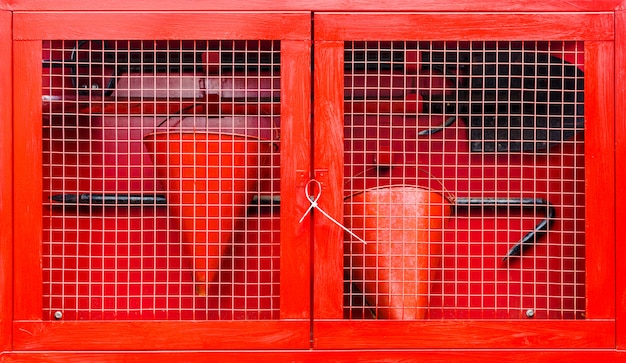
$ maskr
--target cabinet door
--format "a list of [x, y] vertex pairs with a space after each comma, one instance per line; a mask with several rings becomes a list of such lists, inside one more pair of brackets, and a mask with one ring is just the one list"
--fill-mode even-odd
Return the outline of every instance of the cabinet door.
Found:
[[14, 121], [15, 188], [15, 264], [14, 349], [81, 350], [308, 348], [310, 327], [310, 255], [308, 226], [299, 225], [297, 215], [305, 212], [307, 198], [294, 185], [304, 187], [310, 164], [310, 15], [303, 13], [111, 13], [16, 13], [14, 17], [14, 70], [16, 109]]
[[314, 137], [315, 167], [325, 177], [320, 200], [324, 209], [344, 226], [345, 230], [320, 215], [314, 227], [314, 346], [321, 348], [425, 348], [614, 347], [614, 190], [612, 141], [614, 136], [613, 93], [613, 22], [610, 14], [385, 14], [317, 13], [315, 17], [315, 133]]

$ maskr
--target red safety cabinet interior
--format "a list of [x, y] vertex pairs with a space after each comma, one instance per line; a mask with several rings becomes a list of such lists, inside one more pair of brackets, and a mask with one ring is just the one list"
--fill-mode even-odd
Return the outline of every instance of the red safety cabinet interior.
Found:
[[68, 0], [56, 5], [34, 0], [3, 5], [2, 67], [10, 77], [2, 80], [0, 136], [1, 213], [2, 361], [232, 360], [353, 361], [441, 360], [623, 360], [624, 290], [619, 199], [622, 122], [623, 17], [619, 2], [497, 4], [443, 2], [423, 4], [366, 2], [363, 6], [333, 2], [310, 5], [296, 3], [250, 4], [182, 4], [130, 2], [106, 10]]

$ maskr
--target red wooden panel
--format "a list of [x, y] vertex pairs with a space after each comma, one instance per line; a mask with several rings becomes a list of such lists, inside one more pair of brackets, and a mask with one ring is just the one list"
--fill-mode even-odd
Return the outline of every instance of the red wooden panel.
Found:
[[249, 322], [245, 321], [231, 322], [103, 322], [16, 322], [14, 326], [14, 350], [167, 350], [178, 349], [199, 350], [208, 349], [305, 349], [309, 347], [309, 320], [305, 321], [275, 321]]
[[[314, 177], [321, 183], [321, 188], [319, 202], [322, 209], [336, 220], [343, 222], [343, 141], [343, 68], [343, 42], [335, 42], [315, 41], [315, 61], [314, 110], [314, 145], [313, 152], [315, 173]], [[316, 210], [314, 218], [315, 228], [314, 253], [315, 309], [314, 318], [336, 318], [342, 316], [342, 310], [343, 242], [343, 230]]]
[[[615, 58], [615, 78], [616, 82], [615, 105], [616, 110], [626, 110], [626, 87], [623, 86], [626, 79], [626, 31], [626, 14], [623, 10], [616, 13], [616, 14], [616, 29], [622, 29], [616, 33]], [[626, 190], [626, 155], [626, 115], [622, 112], [615, 112], [615, 119], [615, 179], [616, 199], [620, 191]], [[616, 284], [617, 328], [616, 333], [618, 349], [626, 349], [626, 264], [618, 262], [616, 273]], [[615, 256], [626, 256], [626, 243], [622, 242], [626, 240], [626, 224], [618, 222], [616, 226], [616, 233], [615, 240], [620, 242], [616, 243]], [[616, 205], [616, 221], [626, 221], [626, 209], [621, 203]]]
[[[269, 11], [380, 11], [481, 11], [599, 11], [614, 10], [622, 3], [618, 0], [584, 0], [572, 1], [510, 0], [494, 2], [486, 0], [471, 0], [449, 1], [428, 0], [417, 3], [410, 0], [393, 0], [377, 1], [361, 0], [357, 1], [343, 0], [324, 0], [312, 2], [304, 0], [281, 0], [277, 1], [267, 0], [251, 1], [237, 0], [233, 1], [223, 0], [207, 2], [200, 2], [192, 0], [184, 0], [173, 2], [166, 0], [141, 0], [131, 1], [116, 0], [107, 2], [107, 10], [134, 10], [157, 9], [165, 11], [198, 10], [220, 10]], [[23, 10], [87, 10], [102, 11], [100, 4], [78, 0], [22, 0], [20, 1], [5, 1], [1, 6], [6, 9]]]
[[303, 190], [310, 168], [310, 130], [311, 124], [310, 113], [311, 74], [310, 43], [305, 41], [281, 41], [282, 62], [281, 67], [282, 82], [281, 89], [281, 189], [281, 318], [289, 319], [310, 317], [311, 272], [310, 267], [310, 229], [308, 223], [299, 224], [299, 219], [308, 206]]
[[334, 14], [315, 14], [315, 39], [336, 40], [393, 40], [402, 39], [441, 40], [442, 38], [458, 40], [569, 40], [575, 39], [612, 40], [614, 35], [613, 22], [613, 14], [462, 14], [396, 14], [392, 16], [388, 14]]
[[615, 304], [606, 302], [615, 300], [615, 214], [616, 198], [614, 186], [614, 145], [615, 141], [614, 102], [613, 42], [586, 42], [585, 51], [586, 76], [585, 103], [586, 121], [585, 136], [586, 210], [586, 251], [585, 255], [586, 271], [587, 318], [615, 318]]
[[616, 362], [626, 360], [626, 353], [608, 349], [582, 350], [533, 350], [523, 349], [490, 351], [461, 349], [447, 350], [417, 350], [413, 349], [388, 351], [382, 350], [352, 350], [270, 351], [187, 352], [64, 352], [57, 353], [45, 352], [19, 352], [7, 354], [3, 362], [12, 363], [23, 362], [36, 363], [109, 362], [113, 361], [152, 362], [160, 361], [169, 362], [187, 362], [191, 363], [207, 361], [269, 363], [286, 361], [309, 362], [313, 363], [330, 361], [339, 363], [343, 362], [350, 363], [359, 361], [372, 362], [410, 362], [415, 361], [438, 362], [502, 362], [523, 363], [527, 362], [548, 363], [563, 361], [574, 363], [601, 362]]
[[12, 193], [13, 189], [12, 176], [13, 161], [12, 126], [12, 82], [11, 51], [12, 47], [10, 33], [11, 13], [6, 11], [0, 11], [0, 60], [0, 72], [4, 75], [0, 80], [0, 181], [0, 231], [0, 351], [11, 349], [12, 338], [11, 331], [13, 289], [12, 285], [13, 259], [13, 198]]
[[41, 290], [42, 278], [41, 244], [42, 238], [42, 153], [41, 136], [42, 132], [41, 121], [41, 42], [14, 42], [13, 53], [14, 64], [20, 64], [14, 70], [14, 145], [14, 183], [19, 186], [14, 191], [14, 235], [18, 236], [14, 245], [14, 319], [40, 319], [42, 308]]
[[375, 348], [394, 349], [426, 348], [453, 349], [489, 348], [506, 349], [529, 348], [539, 349], [546, 348], [613, 348], [615, 342], [613, 334], [615, 323], [611, 321], [578, 322], [574, 321], [500, 321], [480, 322], [463, 321], [381, 322], [340, 322], [335, 320], [314, 322], [315, 339], [314, 346], [318, 348], [331, 349], [371, 349]]
[[106, 39], [144, 39], [148, 37], [158, 39], [204, 39], [210, 34], [213, 39], [292, 39], [305, 40], [310, 37], [309, 22], [310, 15], [306, 13], [292, 14], [258, 13], [138, 13], [109, 12], [81, 13], [23, 13], [17, 12], [14, 16], [14, 39], [24, 40], [33, 39], [83, 39], [87, 38]]

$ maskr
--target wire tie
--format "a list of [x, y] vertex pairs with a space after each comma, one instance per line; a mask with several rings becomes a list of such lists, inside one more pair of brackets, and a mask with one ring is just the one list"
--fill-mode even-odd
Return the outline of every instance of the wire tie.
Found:
[[[305, 186], [305, 194], [307, 198], [311, 203], [309, 207], [301, 218], [299, 223], [302, 223], [307, 215], [314, 209], [316, 209], [326, 217], [345, 231], [358, 240], [367, 245], [367, 242], [358, 236], [343, 225], [332, 217], [321, 208], [319, 207], [318, 203], [317, 203], [321, 196], [321, 186], [320, 182], [315, 179], [311, 179]], [[309, 190], [309, 186], [316, 183], [317, 187], [317, 194], [314, 196], [310, 195]]]

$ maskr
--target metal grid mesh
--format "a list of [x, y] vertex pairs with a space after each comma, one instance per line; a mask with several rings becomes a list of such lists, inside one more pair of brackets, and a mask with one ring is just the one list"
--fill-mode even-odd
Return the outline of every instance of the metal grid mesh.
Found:
[[448, 318], [493, 319], [501, 318], [582, 319], [585, 315], [585, 292], [584, 245], [585, 235], [583, 42], [345, 42], [345, 222], [367, 245], [345, 234], [344, 312], [347, 319], [444, 319]]
[[[353, 319], [523, 318], [584, 319], [584, 259], [583, 48], [580, 42], [346, 42], [345, 60], [345, 224], [368, 242], [367, 246], [346, 238], [344, 314]], [[43, 42], [44, 318], [70, 319], [278, 319], [279, 243], [278, 207], [272, 204], [279, 193], [279, 42], [250, 41], [47, 41]], [[524, 238], [529, 248], [510, 249]], [[206, 136], [244, 134], [246, 139]], [[219, 240], [218, 248], [207, 248], [206, 240]]]
[[277, 319], [279, 310], [279, 208], [270, 203], [279, 193], [280, 142], [279, 138], [280, 42], [271, 41], [43, 41], [43, 193], [44, 197], [43, 266], [43, 315], [45, 319], [169, 319], [173, 320], [236, 319]]

